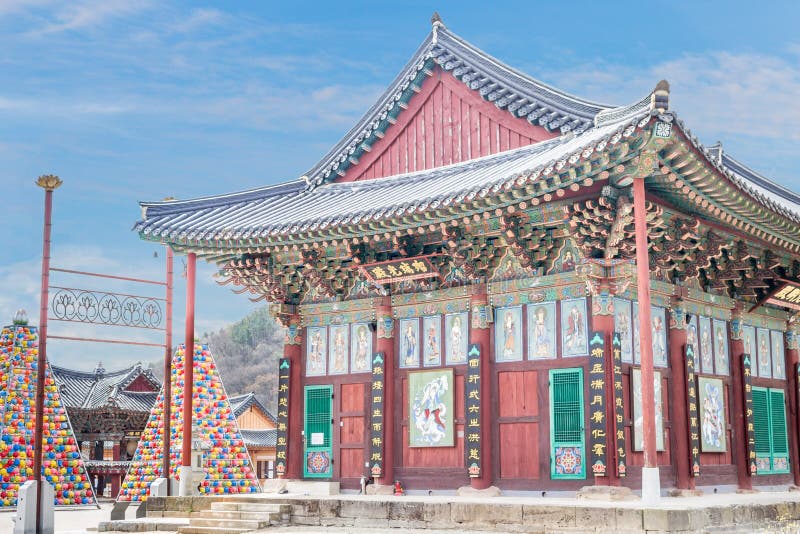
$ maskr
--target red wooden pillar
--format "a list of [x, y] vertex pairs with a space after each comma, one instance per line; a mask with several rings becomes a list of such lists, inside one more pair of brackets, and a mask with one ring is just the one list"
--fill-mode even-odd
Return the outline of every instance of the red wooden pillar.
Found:
[[45, 190], [42, 266], [41, 278], [39, 326], [39, 351], [37, 361], [37, 371], [35, 405], [34, 452], [33, 478], [37, 481], [36, 492], [36, 533], [40, 532], [42, 519], [41, 506], [42, 485], [45, 481], [42, 470], [44, 427], [44, 400], [47, 357], [47, 343], [49, 296], [49, 281], [52, 217], [52, 194], [63, 182], [55, 175], [43, 175], [38, 178], [37, 185]]
[[733, 422], [732, 426], [733, 458], [736, 465], [737, 477], [739, 490], [752, 490], [752, 481], [748, 468], [747, 431], [744, 409], [743, 355], [745, 350], [742, 333], [743, 320], [742, 316], [743, 312], [742, 305], [738, 303], [733, 311], [732, 319], [729, 326], [731, 375], [732, 379], [732, 403]]
[[479, 344], [481, 353], [480, 382], [481, 386], [480, 397], [481, 452], [482, 464], [480, 476], [469, 478], [473, 489], [487, 489], [493, 484], [493, 459], [491, 450], [492, 436], [491, 414], [493, 409], [491, 401], [491, 347], [490, 326], [487, 320], [489, 316], [488, 301], [485, 284], [481, 285], [472, 286], [473, 292], [470, 297], [470, 305], [472, 318], [469, 339], [469, 344]]
[[[111, 491], [110, 496], [115, 499], [119, 492], [121, 479], [121, 474], [117, 473], [111, 474]], [[120, 455], [120, 445], [119, 441], [115, 441], [112, 446], [112, 461], [119, 461]]]
[[687, 342], [687, 326], [686, 315], [683, 301], [679, 299], [671, 303], [669, 326], [669, 363], [671, 371], [671, 381], [670, 395], [671, 419], [672, 455], [675, 468], [675, 488], [682, 490], [695, 488], [695, 482], [694, 477], [690, 476], [691, 469], [690, 460], [690, 442], [688, 414], [687, 380], [684, 350]]
[[800, 352], [798, 344], [798, 333], [796, 329], [800, 326], [794, 321], [789, 323], [785, 336], [785, 343], [786, 349], [785, 354], [787, 379], [789, 415], [787, 417], [791, 451], [790, 453], [791, 463], [795, 486], [800, 486], [800, 442], [800, 434], [800, 402], [798, 378], [798, 363], [800, 363]]
[[594, 476], [594, 484], [600, 486], [618, 486], [622, 484], [616, 472], [616, 445], [614, 420], [615, 416], [614, 401], [614, 367], [612, 343], [614, 328], [614, 314], [612, 296], [610, 292], [610, 285], [608, 279], [603, 279], [598, 282], [598, 293], [592, 295], [592, 332], [602, 332], [605, 345], [604, 364], [605, 374], [606, 416], [606, 435], [607, 467], [605, 476]]
[[384, 357], [384, 435], [383, 474], [375, 483], [386, 485], [394, 484], [395, 448], [395, 428], [401, 419], [402, 409], [400, 403], [396, 403], [394, 374], [395, 366], [395, 323], [392, 310], [390, 297], [382, 297], [376, 306], [377, 338], [375, 352], [383, 353]]
[[[633, 181], [637, 282], [637, 294], [639, 305], [642, 388], [644, 451], [644, 465], [642, 471], [642, 499], [646, 502], [656, 502], [660, 497], [660, 481], [657, 463], [655, 416], [654, 367], [652, 345], [650, 283], [649, 259], [646, 214], [645, 176], [636, 176]], [[651, 155], [642, 155], [640, 164], [646, 172]]]
[[302, 330], [300, 314], [292, 314], [287, 318], [286, 327], [286, 333], [284, 347], [284, 358], [290, 359], [290, 373], [288, 417], [288, 425], [287, 432], [288, 438], [287, 457], [286, 461], [287, 469], [284, 477], [290, 479], [300, 479], [302, 475], [303, 455], [303, 408], [304, 404], [302, 378]]
[[186, 293], [185, 344], [184, 363], [183, 414], [182, 457], [181, 467], [191, 467], [192, 424], [193, 406], [193, 390], [194, 380], [193, 376], [194, 342], [195, 300], [196, 274], [196, 253], [187, 254], [186, 278], [187, 282]]

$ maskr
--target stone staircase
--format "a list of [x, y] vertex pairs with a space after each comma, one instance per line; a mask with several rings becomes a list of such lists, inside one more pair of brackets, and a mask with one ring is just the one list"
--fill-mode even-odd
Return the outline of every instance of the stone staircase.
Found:
[[259, 502], [245, 497], [239, 498], [235, 497], [212, 503], [210, 509], [189, 513], [189, 524], [178, 527], [178, 534], [238, 534], [278, 524], [288, 524], [291, 512], [291, 506], [284, 504], [274, 504]]

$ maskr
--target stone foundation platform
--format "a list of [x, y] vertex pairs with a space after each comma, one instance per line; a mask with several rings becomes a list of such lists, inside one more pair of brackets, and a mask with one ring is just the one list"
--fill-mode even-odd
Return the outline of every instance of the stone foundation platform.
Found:
[[152, 498], [148, 501], [148, 515], [152, 515], [209, 509], [211, 501], [286, 504], [291, 506], [290, 525], [308, 527], [311, 532], [317, 527], [322, 531], [329, 527], [369, 529], [376, 532], [407, 529], [536, 533], [565, 532], [624, 533], [749, 532], [800, 531], [800, 493], [785, 491], [742, 495], [731, 493], [688, 497], [663, 497], [657, 505], [646, 507], [638, 500], [614, 501], [586, 500], [562, 497], [507, 496], [478, 498], [452, 495], [408, 495], [404, 496], [368, 495], [335, 495], [331, 496], [262, 494], [237, 497], [182, 498], [178, 497]]

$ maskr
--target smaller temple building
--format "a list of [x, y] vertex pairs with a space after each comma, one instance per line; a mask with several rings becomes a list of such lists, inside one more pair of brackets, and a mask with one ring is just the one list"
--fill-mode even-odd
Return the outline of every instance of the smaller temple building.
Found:
[[128, 469], [139, 438], [161, 387], [161, 383], [149, 368], [145, 368], [139, 363], [124, 369], [107, 372], [99, 362], [94, 371], [88, 372], [52, 366], [54, 377], [74, 430], [76, 439], [84, 457], [87, 470], [98, 495], [103, 496], [107, 487], [112, 497], [118, 493], [120, 484]]
[[255, 464], [258, 479], [275, 478], [275, 468], [277, 433], [277, 425], [275, 416], [258, 400], [254, 392], [232, 397], [229, 400], [245, 444], [252, 460]]

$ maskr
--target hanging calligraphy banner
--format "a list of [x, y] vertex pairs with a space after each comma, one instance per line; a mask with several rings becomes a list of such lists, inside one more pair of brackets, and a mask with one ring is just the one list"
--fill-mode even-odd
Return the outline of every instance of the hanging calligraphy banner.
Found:
[[287, 467], [288, 423], [288, 411], [290, 380], [291, 363], [289, 359], [282, 357], [279, 361], [278, 384], [278, 409], [276, 421], [277, 425], [276, 438], [276, 459], [275, 468], [276, 474], [279, 478], [285, 475]]
[[745, 353], [742, 358], [743, 366], [743, 381], [744, 389], [745, 419], [746, 432], [747, 442], [746, 440], [749, 474], [752, 476], [757, 474], [757, 468], [755, 442], [754, 422], [753, 417], [752, 382], [752, 366], [751, 355]]
[[479, 344], [470, 344], [467, 356], [467, 370], [465, 386], [466, 437], [465, 452], [465, 462], [470, 477], [480, 477], [482, 465], [481, 451], [482, 431], [480, 422], [481, 418], [481, 404], [480, 399], [481, 385], [480, 362], [481, 356]]
[[700, 438], [699, 429], [698, 400], [696, 384], [696, 358], [694, 345], [688, 343], [685, 347], [685, 361], [686, 371], [689, 433], [691, 464], [690, 475], [696, 477], [700, 477]]
[[620, 333], [615, 331], [613, 334], [612, 344], [614, 395], [614, 422], [616, 453], [617, 476], [621, 478], [626, 476], [627, 472], [627, 465], [624, 426], [624, 415], [622, 369], [622, 337]]
[[595, 476], [606, 476], [607, 472], [606, 411], [606, 383], [604, 362], [605, 358], [605, 344], [602, 332], [593, 332], [589, 344], [589, 388], [591, 401], [590, 406], [590, 463], [592, 467], [592, 471]]
[[383, 472], [382, 466], [383, 462], [384, 409], [384, 379], [385, 375], [384, 356], [384, 352], [374, 354], [372, 365], [372, 373], [370, 435], [370, 474], [374, 477], [381, 477]]

